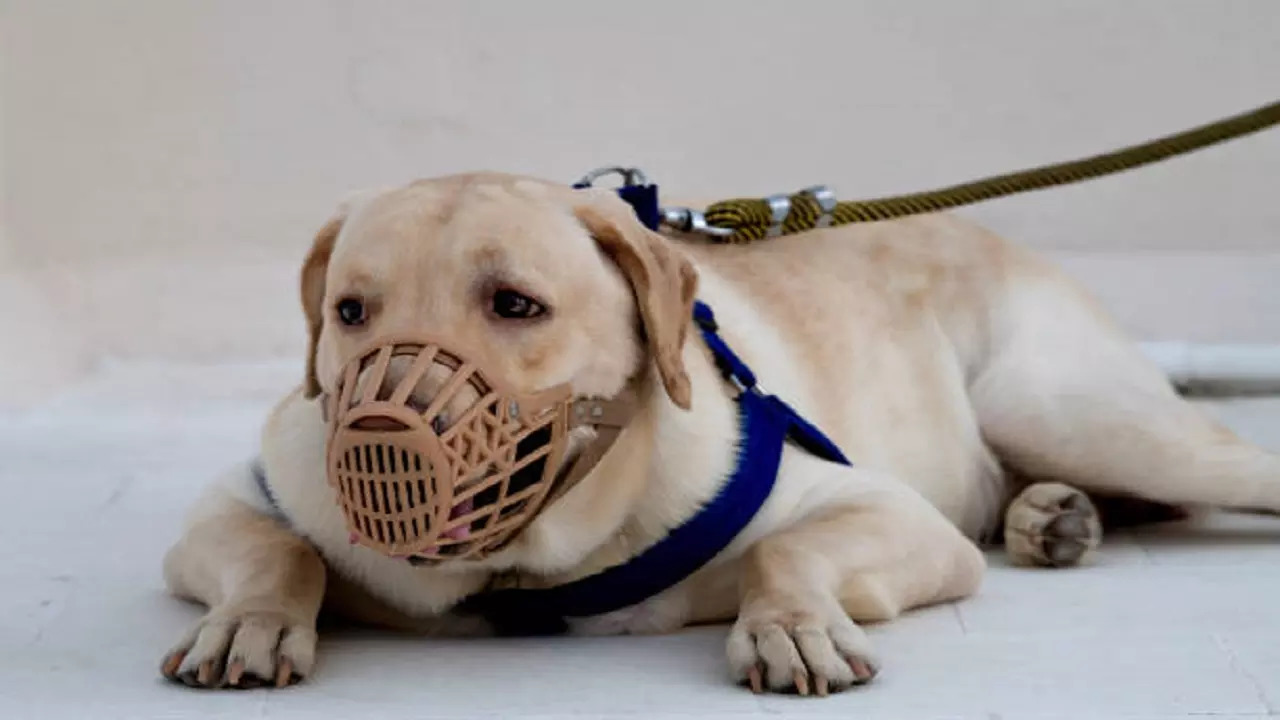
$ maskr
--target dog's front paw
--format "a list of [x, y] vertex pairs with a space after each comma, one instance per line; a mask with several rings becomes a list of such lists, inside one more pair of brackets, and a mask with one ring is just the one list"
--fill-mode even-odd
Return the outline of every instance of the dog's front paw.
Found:
[[160, 672], [167, 678], [196, 688], [249, 688], [266, 686], [283, 687], [299, 682], [308, 675], [314, 665], [317, 636], [314, 624], [295, 621], [286, 612], [254, 610], [240, 611], [215, 609], [207, 614], [164, 658]]
[[736, 680], [760, 694], [766, 687], [771, 691], [823, 696], [869, 682], [879, 672], [870, 641], [865, 632], [842, 612], [827, 615], [805, 611], [764, 609], [758, 606], [741, 614], [732, 629], [727, 644], [728, 659]]

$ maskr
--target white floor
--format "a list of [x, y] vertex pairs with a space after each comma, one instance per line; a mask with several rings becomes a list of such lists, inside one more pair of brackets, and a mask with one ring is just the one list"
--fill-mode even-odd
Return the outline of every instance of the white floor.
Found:
[[[1069, 571], [1034, 571], [1005, 568], [998, 553], [983, 591], [972, 600], [911, 615], [887, 626], [871, 628], [886, 663], [882, 677], [870, 687], [833, 698], [755, 697], [725, 681], [721, 629], [703, 629], [669, 637], [584, 640], [438, 642], [368, 633], [321, 639], [321, 665], [310, 683], [287, 691], [201, 692], [165, 684], [156, 674], [160, 656], [199, 612], [163, 594], [159, 561], [198, 487], [222, 465], [251, 451], [260, 418], [275, 396], [293, 382], [302, 368], [289, 364], [211, 368], [121, 366], [24, 416], [0, 416], [0, 477], [7, 492], [0, 534], [6, 554], [0, 589], [0, 718], [276, 718], [657, 717], [720, 718], [774, 715], [855, 718], [1101, 718], [1257, 717], [1280, 712], [1280, 519], [1227, 517], [1202, 527], [1111, 538], [1095, 566]], [[1242, 434], [1280, 450], [1280, 399], [1215, 405]]]

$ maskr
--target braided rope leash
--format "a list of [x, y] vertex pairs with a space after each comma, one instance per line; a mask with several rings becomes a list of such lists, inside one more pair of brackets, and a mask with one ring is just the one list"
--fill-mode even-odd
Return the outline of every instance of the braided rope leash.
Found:
[[[739, 243], [801, 232], [819, 227], [884, 220], [939, 211], [1044, 188], [1071, 184], [1136, 168], [1280, 125], [1280, 101], [1256, 109], [1155, 140], [1087, 158], [1043, 166], [934, 190], [861, 201], [836, 202], [828, 188], [817, 186], [792, 195], [778, 195], [763, 199], [732, 199], [713, 204], [702, 213], [686, 208], [662, 208], [663, 224], [708, 236], [717, 243]], [[629, 170], [641, 178], [639, 171]]]

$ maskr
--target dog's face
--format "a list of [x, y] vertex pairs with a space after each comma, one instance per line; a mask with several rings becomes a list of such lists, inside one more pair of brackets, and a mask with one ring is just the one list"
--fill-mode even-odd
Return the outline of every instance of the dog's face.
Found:
[[[566, 382], [577, 396], [612, 397], [639, 373], [654, 367], [673, 403], [688, 408], [690, 388], [680, 357], [696, 289], [696, 277], [691, 265], [667, 240], [640, 225], [630, 208], [609, 191], [579, 190], [512, 176], [483, 174], [422, 181], [350, 202], [319, 232], [301, 273], [301, 294], [311, 336], [306, 379], [308, 396], [334, 392], [342, 366], [369, 344], [383, 338], [425, 336], [479, 361], [507, 387], [528, 395]], [[454, 370], [442, 364], [428, 369], [407, 399], [410, 407], [427, 408]], [[468, 389], [453, 394], [441, 417], [440, 433], [479, 396]], [[410, 369], [411, 357], [394, 357], [385, 380], [397, 385]]]

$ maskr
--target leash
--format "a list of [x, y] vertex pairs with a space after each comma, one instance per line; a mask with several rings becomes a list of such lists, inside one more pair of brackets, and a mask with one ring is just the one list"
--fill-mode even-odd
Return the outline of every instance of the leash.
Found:
[[718, 202], [701, 211], [681, 207], [663, 208], [657, 205], [656, 186], [651, 185], [638, 168], [605, 167], [588, 174], [574, 187], [588, 187], [598, 178], [614, 172], [623, 176], [624, 184], [619, 193], [639, 201], [638, 214], [653, 230], [660, 226], [705, 236], [716, 243], [742, 243], [843, 224], [881, 221], [913, 215], [931, 213], [1004, 197], [1111, 175], [1189, 153], [1280, 125], [1280, 101], [1155, 140], [1086, 158], [1042, 166], [937, 189], [868, 200], [837, 202], [829, 187], [815, 186], [790, 195], [782, 194], [760, 199], [732, 199]]

